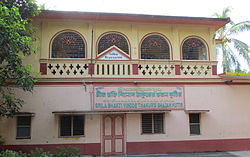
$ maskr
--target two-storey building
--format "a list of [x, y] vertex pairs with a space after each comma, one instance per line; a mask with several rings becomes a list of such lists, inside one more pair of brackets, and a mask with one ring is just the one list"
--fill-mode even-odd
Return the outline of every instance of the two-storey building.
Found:
[[237, 76], [227, 74], [217, 75], [217, 67], [214, 32], [226, 24], [231, 20], [227, 19], [191, 17], [160, 16], [128, 14], [45, 11], [38, 16], [34, 18], [34, 24], [37, 28], [37, 35], [40, 39], [36, 42], [40, 47], [40, 51], [26, 58], [24, 63], [33, 65], [36, 71], [41, 72], [41, 76], [34, 89], [34, 93], [25, 93], [16, 89], [16, 94], [27, 102], [20, 113], [13, 118], [0, 118], [0, 134], [4, 139], [6, 145], [1, 147], [27, 151], [39, 147], [50, 150], [58, 146], [74, 146], [80, 148], [82, 154], [109, 155], [118, 154], [156, 154], [174, 152], [219, 151], [230, 150], [243, 150], [250, 149], [250, 116], [249, 93], [250, 85], [248, 76]]

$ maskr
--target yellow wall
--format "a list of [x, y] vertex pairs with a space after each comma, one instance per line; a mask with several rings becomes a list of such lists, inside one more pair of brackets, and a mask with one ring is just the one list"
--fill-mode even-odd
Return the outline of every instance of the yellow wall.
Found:
[[73, 30], [79, 32], [85, 39], [87, 43], [87, 58], [90, 58], [91, 54], [91, 34], [92, 28], [94, 31], [93, 47], [94, 57], [96, 56], [96, 44], [98, 39], [103, 33], [111, 31], [116, 31], [125, 34], [129, 41], [131, 45], [131, 55], [132, 59], [139, 59], [139, 44], [143, 37], [149, 33], [155, 32], [160, 33], [165, 36], [169, 40], [171, 47], [171, 58], [174, 60], [180, 60], [181, 45], [184, 39], [191, 36], [197, 36], [201, 38], [208, 44], [210, 56], [210, 61], [216, 61], [215, 44], [213, 38], [214, 33], [214, 29], [206, 26], [179, 25], [160, 24], [148, 23], [135, 23], [123, 22], [101, 21], [92, 21], [70, 20], [37, 20], [33, 22], [38, 28], [37, 35], [39, 38], [38, 43], [40, 48], [38, 52], [29, 57], [25, 59], [25, 64], [33, 64], [35, 70], [39, 71], [39, 59], [49, 59], [50, 46], [50, 42], [54, 35], [61, 31], [66, 30]]

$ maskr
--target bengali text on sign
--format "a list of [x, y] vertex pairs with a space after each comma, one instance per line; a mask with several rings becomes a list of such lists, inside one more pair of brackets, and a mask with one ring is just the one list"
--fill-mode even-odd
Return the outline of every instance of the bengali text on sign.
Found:
[[131, 110], [149, 110], [180, 109], [184, 109], [184, 91], [183, 87], [107, 87], [99, 86], [94, 88], [94, 110], [108, 111]]

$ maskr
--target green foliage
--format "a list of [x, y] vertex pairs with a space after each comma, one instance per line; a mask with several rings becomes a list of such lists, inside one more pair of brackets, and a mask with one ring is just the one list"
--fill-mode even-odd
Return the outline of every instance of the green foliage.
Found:
[[35, 0], [3, 0], [3, 4], [7, 7], [10, 8], [15, 7], [19, 8], [19, 12], [21, 16], [22, 19], [29, 19], [29, 21], [31, 17], [35, 16], [40, 13], [40, 9], [38, 5], [37, 5]]
[[244, 69], [245, 70], [237, 69], [233, 71], [233, 72], [237, 73], [246, 74], [250, 74], [250, 71], [248, 71]]
[[77, 148], [69, 146], [69, 147], [66, 148], [62, 147], [58, 147], [56, 148], [57, 152], [54, 157], [75, 157], [80, 155], [80, 150]]
[[10, 150], [7, 150], [0, 152], [0, 157], [28, 157], [27, 154], [19, 152], [17, 152]]
[[48, 152], [43, 151], [43, 149], [39, 148], [37, 148], [34, 150], [29, 154], [22, 153], [20, 152], [16, 152], [11, 150], [7, 150], [0, 152], [0, 157], [75, 157], [80, 156], [80, 150], [77, 148], [69, 146], [70, 147], [58, 147], [56, 148], [56, 152], [55, 154]]
[[44, 152], [43, 149], [39, 148], [34, 149], [36, 150], [31, 151], [31, 154], [30, 152], [29, 157], [53, 157], [54, 155], [49, 152]]
[[14, 92], [11, 88], [15, 87], [19, 87], [25, 91], [32, 91], [35, 81], [34, 74], [31, 69], [32, 69], [31, 65], [24, 66], [22, 62], [23, 57], [31, 54], [35, 50], [33, 46], [36, 39], [33, 34], [34, 34], [34, 29], [30, 23], [31, 21], [31, 17], [37, 15], [40, 11], [34, 0], [2, 0], [0, 3], [0, 99], [0, 116], [4, 116], [8, 117], [19, 111], [24, 103], [24, 101], [14, 96]]
[[[246, 21], [240, 22], [235, 24], [235, 23], [231, 21], [231, 22], [219, 29], [216, 33], [216, 39], [220, 39], [221, 41], [217, 46], [217, 52], [222, 51], [223, 59], [222, 65], [223, 67], [223, 71], [226, 72], [234, 71], [236, 69], [241, 69], [241, 66], [240, 61], [238, 56], [241, 56], [247, 63], [250, 68], [250, 46], [235, 37], [235, 35], [236, 35], [242, 32], [249, 31], [250, 29], [250, 21]], [[221, 14], [215, 13], [214, 16], [218, 18], [228, 18], [231, 11], [231, 7], [227, 7], [226, 9], [225, 7]]]

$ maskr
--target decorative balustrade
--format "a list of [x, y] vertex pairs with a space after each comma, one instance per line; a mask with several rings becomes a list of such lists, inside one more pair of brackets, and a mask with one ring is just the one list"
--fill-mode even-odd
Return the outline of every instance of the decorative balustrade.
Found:
[[57, 76], [73, 76], [71, 75], [76, 76], [76, 75], [83, 76], [85, 74], [87, 74], [88, 66], [87, 64], [75, 64], [77, 63], [73, 64], [59, 63], [50, 63], [48, 66], [48, 70], [50, 74]]
[[122, 62], [118, 61], [114, 62], [106, 61], [98, 61], [100, 62], [96, 62], [94, 68], [94, 74], [97, 78], [98, 76], [105, 77], [131, 77], [132, 73], [132, 64], [131, 66], [130, 62]]
[[205, 63], [201, 64], [193, 64], [181, 65], [180, 67], [181, 75], [189, 77], [196, 76], [208, 76], [212, 74], [212, 65], [208, 64], [204, 64]]
[[40, 71], [42, 74], [42, 78], [133, 78], [144, 79], [153, 78], [157, 79], [172, 78], [217, 78], [217, 62], [210, 61], [203, 61], [205, 62], [197, 61], [149, 61], [143, 60], [121, 61], [114, 61], [92, 60], [92, 62], [89, 60], [71, 60], [73, 61], [65, 60], [43, 60], [40, 64]]
[[138, 69], [139, 73], [138, 73], [141, 78], [170, 78], [175, 76], [175, 64], [172, 62], [143, 62], [138, 64]]
[[89, 75], [89, 66], [88, 61], [74, 61], [65, 61], [53, 60], [49, 60], [45, 63], [41, 63], [40, 67], [40, 71], [41, 71], [43, 76], [51, 77], [53, 78], [64, 77], [68, 78], [73, 77], [88, 77]]

